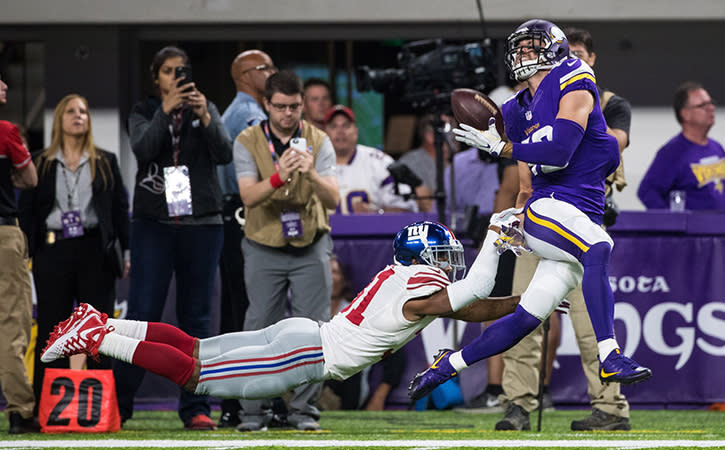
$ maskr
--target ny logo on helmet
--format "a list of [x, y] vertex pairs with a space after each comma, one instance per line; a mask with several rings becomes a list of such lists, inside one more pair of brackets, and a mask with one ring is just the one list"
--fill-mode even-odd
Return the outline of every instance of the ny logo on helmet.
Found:
[[426, 224], [419, 224], [421, 225], [410, 226], [408, 229], [408, 241], [420, 240], [424, 242], [427, 241], [428, 232], [429, 226]]

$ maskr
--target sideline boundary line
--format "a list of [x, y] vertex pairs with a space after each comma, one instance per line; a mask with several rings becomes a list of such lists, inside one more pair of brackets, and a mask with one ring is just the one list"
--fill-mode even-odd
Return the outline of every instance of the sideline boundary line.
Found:
[[170, 448], [187, 447], [210, 448], [241, 448], [270, 447], [274, 446], [296, 448], [340, 447], [406, 447], [441, 448], [462, 447], [481, 448], [505, 448], [518, 447], [541, 448], [563, 447], [624, 448], [696, 447], [703, 448], [725, 447], [725, 440], [585, 440], [581, 439], [571, 440], [374, 440], [370, 441], [356, 440], [187, 440], [119, 440], [115, 439], [99, 440], [66, 440], [21, 440], [0, 442], [0, 448], [48, 448], [52, 447], [75, 448]]

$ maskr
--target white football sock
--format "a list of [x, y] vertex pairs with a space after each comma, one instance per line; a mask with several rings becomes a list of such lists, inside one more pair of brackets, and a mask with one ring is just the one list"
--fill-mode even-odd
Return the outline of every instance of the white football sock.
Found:
[[128, 363], [132, 363], [134, 354], [140, 340], [118, 334], [114, 332], [106, 334], [99, 347], [99, 353]]
[[121, 335], [133, 338], [139, 340], [145, 340], [147, 331], [147, 322], [132, 320], [107, 318], [107, 327], [112, 325], [115, 329], [115, 332]]
[[449, 358], [449, 362], [454, 369], [458, 372], [467, 368], [468, 366], [463, 359], [461, 352], [462, 351], [458, 351], [451, 354]]
[[617, 342], [613, 337], [597, 342], [599, 354], [599, 359], [602, 363], [610, 353], [614, 350], [620, 348]]

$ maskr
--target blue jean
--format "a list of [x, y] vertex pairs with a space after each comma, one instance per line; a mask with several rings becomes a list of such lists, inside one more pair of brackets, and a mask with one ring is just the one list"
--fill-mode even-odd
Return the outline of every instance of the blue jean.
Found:
[[[172, 273], [176, 275], [176, 310], [179, 327], [193, 337], [206, 338], [210, 333], [210, 321], [211, 297], [216, 270], [218, 266], [223, 242], [223, 225], [171, 225], [144, 219], [133, 219], [131, 226], [131, 268], [127, 318], [132, 320], [161, 321]], [[120, 362], [114, 366], [117, 383], [119, 409], [122, 419], [131, 418], [133, 411], [133, 400], [146, 371], [137, 367]], [[198, 414], [210, 415], [210, 407], [206, 396], [197, 396], [182, 390], [179, 405], [179, 417], [185, 423]]]

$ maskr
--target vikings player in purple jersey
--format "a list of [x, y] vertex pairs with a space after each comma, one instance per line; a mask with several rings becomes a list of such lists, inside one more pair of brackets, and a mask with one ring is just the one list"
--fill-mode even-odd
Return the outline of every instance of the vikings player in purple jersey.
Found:
[[506, 63], [515, 78], [528, 86], [503, 105], [503, 114], [507, 136], [499, 136], [492, 118], [488, 130], [481, 131], [465, 124], [454, 130], [457, 140], [486, 151], [495, 156], [505, 156], [519, 161], [522, 188], [516, 204], [523, 207], [525, 239], [532, 250], [542, 258], [532, 280], [515, 312], [497, 321], [475, 340], [457, 352], [443, 350], [430, 368], [415, 377], [408, 391], [412, 399], [421, 398], [438, 385], [475, 362], [506, 350], [514, 345], [546, 319], [565, 296], [581, 282], [587, 307], [598, 342], [601, 381], [606, 382], [634, 383], [650, 378], [651, 371], [623, 355], [614, 336], [614, 298], [608, 279], [608, 267], [613, 241], [601, 227], [605, 198], [605, 179], [620, 164], [617, 141], [606, 133], [606, 123], [601, 111], [594, 72], [586, 63], [570, 55], [567, 39], [557, 26], [547, 21], [534, 19], [521, 24], [507, 39]]

